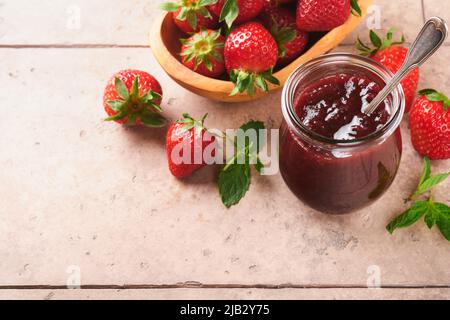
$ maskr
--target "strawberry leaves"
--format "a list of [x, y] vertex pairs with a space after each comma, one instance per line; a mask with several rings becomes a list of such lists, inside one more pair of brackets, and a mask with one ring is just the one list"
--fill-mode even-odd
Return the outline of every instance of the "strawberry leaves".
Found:
[[258, 172], [262, 172], [263, 166], [258, 157], [258, 154], [266, 143], [260, 139], [259, 131], [265, 129], [264, 123], [257, 121], [250, 121], [242, 126], [238, 132], [238, 135], [242, 134], [246, 137], [250, 132], [256, 133], [256, 139], [248, 139], [246, 138], [244, 143], [240, 143], [240, 138], [234, 138], [235, 152], [234, 156], [230, 158], [222, 169], [219, 175], [218, 183], [219, 191], [223, 204], [228, 208], [239, 203], [249, 189], [251, 182], [251, 165], [253, 165]]
[[448, 111], [450, 107], [450, 99], [444, 94], [433, 89], [424, 89], [420, 91], [419, 90], [419, 95], [424, 96], [429, 100], [435, 102], [443, 102], [443, 106], [445, 111]]
[[106, 102], [111, 109], [117, 113], [105, 119], [105, 121], [117, 121], [127, 119], [126, 124], [129, 125], [136, 125], [138, 118], [145, 125], [152, 128], [159, 127], [164, 127], [166, 124], [166, 120], [163, 116], [159, 114], [162, 110], [160, 106], [155, 102], [160, 101], [162, 97], [158, 92], [150, 91], [141, 96], [139, 92], [139, 77], [137, 75], [134, 80], [130, 92], [124, 82], [119, 78], [115, 77], [115, 89], [120, 99], [116, 100], [111, 100]]
[[209, 130], [205, 127], [204, 123], [208, 116], [208, 114], [204, 115], [201, 120], [197, 120], [187, 113], [184, 113], [182, 119], [177, 122], [183, 124], [182, 128], [179, 133], [183, 133], [193, 129], [198, 133], [199, 133], [204, 130], [206, 131]]
[[234, 22], [237, 18], [239, 14], [239, 8], [237, 2], [237, 0], [226, 0], [223, 7], [220, 15], [219, 22], [221, 22], [225, 21], [230, 30]]
[[219, 53], [224, 46], [224, 41], [219, 39], [221, 36], [220, 31], [214, 31], [210, 32], [204, 29], [199, 32], [195, 34], [189, 39], [181, 39], [180, 41], [185, 48], [181, 54], [184, 62], [195, 61], [195, 71], [202, 63], [209, 71], [213, 71], [213, 59], [223, 64], [223, 56]]
[[291, 27], [282, 27], [280, 28], [276, 22], [275, 20], [270, 31], [272, 35], [277, 43], [279, 50], [279, 58], [282, 58], [286, 56], [286, 49], [285, 45], [288, 44], [294, 40], [297, 36], [297, 32]]
[[350, 1], [351, 5], [351, 12], [354, 16], [358, 16], [361, 17], [362, 15], [362, 11], [357, 1], [358, 0], [352, 0]]
[[187, 20], [190, 26], [195, 30], [197, 29], [198, 25], [198, 19], [197, 14], [206, 18], [212, 18], [212, 16], [206, 7], [210, 5], [216, 4], [219, 0], [202, 0], [192, 1], [182, 0], [178, 2], [169, 2], [161, 4], [160, 8], [165, 11], [172, 12], [180, 11], [176, 18], [178, 20], [183, 21]]
[[[430, 229], [435, 225], [437, 225], [444, 237], [450, 241], [450, 208], [448, 205], [441, 203], [435, 203], [430, 195], [427, 200], [423, 200], [415, 201], [410, 208], [401, 214], [389, 223], [386, 228], [391, 235], [397, 228], [406, 228], [416, 223], [420, 218], [424, 217], [424, 222]], [[450, 176], [450, 173], [443, 173], [435, 175], [431, 175], [431, 167], [429, 158], [424, 158], [424, 169], [417, 189], [410, 198], [410, 200], [414, 200], [432, 190], [432, 188], [438, 185]]]
[[394, 42], [394, 34], [396, 31], [396, 29], [392, 28], [388, 30], [388, 32], [383, 40], [374, 30], [370, 30], [369, 34], [371, 45], [366, 44], [362, 42], [362, 41], [358, 36], [356, 43], [356, 47], [360, 52], [361, 55], [366, 56], [370, 56], [380, 51], [390, 47], [394, 45], [399, 45], [403, 44], [406, 40], [405, 36], [403, 34], [400, 40]]
[[233, 96], [239, 93], [247, 92], [250, 97], [254, 95], [255, 88], [258, 88], [264, 92], [268, 92], [269, 88], [267, 82], [271, 83], [275, 85], [280, 85], [279, 80], [273, 76], [273, 67], [265, 72], [259, 74], [253, 73], [249, 73], [245, 71], [239, 70], [232, 70], [230, 76], [230, 80], [235, 83], [235, 87], [229, 96]]

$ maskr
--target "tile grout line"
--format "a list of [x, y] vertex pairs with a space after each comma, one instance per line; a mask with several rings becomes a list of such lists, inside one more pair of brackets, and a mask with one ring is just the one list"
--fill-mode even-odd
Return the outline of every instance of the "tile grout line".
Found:
[[[340, 289], [378, 289], [360, 285], [307, 285], [283, 284], [277, 285], [257, 284], [251, 285], [229, 284], [208, 284], [186, 283], [179, 284], [159, 285], [144, 284], [142, 285], [83, 285], [78, 289], [83, 290], [157, 290], [170, 289], [174, 290], [179, 289], [196, 289], [198, 290], [205, 289], [209, 290], [214, 289], [253, 289], [272, 290], [295, 289], [309, 289], [313, 290]], [[0, 291], [5, 290], [70, 290], [69, 286], [57, 285], [10, 285], [8, 286], [0, 286]], [[422, 289], [450, 289], [450, 285], [383, 285], [379, 289], [388, 289], [392, 290], [399, 289], [407, 290]]]

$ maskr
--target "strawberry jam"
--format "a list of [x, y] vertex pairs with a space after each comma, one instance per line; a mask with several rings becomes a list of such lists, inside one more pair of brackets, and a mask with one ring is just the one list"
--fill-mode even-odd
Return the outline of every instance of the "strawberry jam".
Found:
[[382, 88], [379, 84], [363, 76], [355, 76], [344, 74], [340, 74], [334, 76], [326, 77], [297, 95], [294, 103], [296, 112], [303, 124], [315, 133], [334, 140], [352, 140], [370, 135], [386, 124], [390, 117], [390, 108], [384, 103], [379, 106], [376, 111], [369, 116], [362, 112], [362, 108], [368, 105]]
[[[297, 197], [313, 208], [326, 213], [339, 214], [351, 212], [369, 204], [378, 198], [389, 188], [395, 177], [400, 163], [402, 143], [398, 117], [403, 115], [403, 108], [397, 113], [392, 99], [388, 99], [370, 115], [363, 114], [362, 110], [380, 91], [385, 83], [382, 78], [365, 71], [357, 73], [338, 73], [316, 77], [302, 86], [295, 86], [288, 108], [292, 111], [290, 116], [283, 110], [285, 118], [281, 128], [280, 159], [280, 169], [285, 182]], [[284, 98], [290, 89], [285, 87]], [[401, 97], [403, 93], [396, 92]]]

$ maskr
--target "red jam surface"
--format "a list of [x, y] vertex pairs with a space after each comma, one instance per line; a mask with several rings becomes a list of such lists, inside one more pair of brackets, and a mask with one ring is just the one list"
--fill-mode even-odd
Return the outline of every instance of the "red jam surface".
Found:
[[381, 128], [388, 122], [390, 115], [390, 107], [385, 103], [381, 104], [370, 116], [362, 112], [363, 108], [368, 105], [382, 88], [380, 84], [364, 76], [359, 76], [343, 74], [327, 77], [318, 82], [297, 95], [294, 103], [296, 112], [303, 124], [314, 132], [325, 137], [337, 140], [352, 140], [367, 136]]
[[[355, 148], [344, 148], [337, 146], [332, 149], [326, 149], [303, 139], [289, 128], [284, 121], [281, 130], [280, 157], [280, 169], [285, 182], [297, 197], [313, 208], [323, 212], [336, 214], [347, 213], [366, 206], [381, 196], [389, 188], [395, 177], [400, 163], [402, 144], [400, 129], [383, 141], [377, 141]], [[364, 75], [340, 74], [324, 78], [304, 90], [297, 92], [294, 101], [294, 109], [301, 122], [314, 133], [335, 140], [353, 140], [365, 137], [377, 131], [389, 121], [391, 109], [387, 102], [382, 104], [369, 116], [362, 112], [362, 108], [372, 100], [382, 88], [383, 84]]]

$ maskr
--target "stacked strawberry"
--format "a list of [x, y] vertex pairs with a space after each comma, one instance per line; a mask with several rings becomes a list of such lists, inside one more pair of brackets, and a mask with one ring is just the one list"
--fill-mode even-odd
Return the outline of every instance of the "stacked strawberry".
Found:
[[[413, 146], [420, 155], [425, 156], [432, 160], [450, 159], [450, 113], [448, 110], [450, 106], [450, 99], [444, 94], [432, 89], [427, 89], [419, 91], [420, 97], [414, 102], [419, 82], [420, 74], [419, 67], [412, 71], [403, 79], [401, 83], [405, 96], [405, 112], [407, 113], [411, 111], [410, 120], [411, 137]], [[374, 47], [364, 44], [359, 38], [356, 45], [363, 55], [368, 56], [386, 67], [394, 74], [398, 72], [406, 60], [408, 53], [408, 48], [404, 47], [405, 38], [403, 35], [399, 41], [394, 41], [394, 29], [390, 29], [384, 39], [380, 38], [374, 31], [370, 30], [370, 39]]]
[[[225, 70], [229, 80], [235, 83], [235, 89], [229, 94], [247, 93], [252, 96], [256, 89], [268, 92], [269, 84], [279, 85], [279, 81], [272, 75], [275, 68], [285, 66], [299, 57], [305, 50], [309, 42], [309, 33], [327, 31], [345, 23], [352, 12], [362, 14], [356, 0], [179, 0], [175, 2], [169, 2], [162, 5], [163, 10], [171, 12], [175, 23], [181, 31], [190, 35], [189, 39], [181, 39], [182, 45], [180, 53], [182, 63], [191, 70], [208, 77], [226, 79]], [[219, 30], [215, 30], [219, 26], [223, 27]]]
[[[385, 38], [381, 39], [374, 31], [370, 30], [370, 38], [374, 47], [373, 49], [370, 45], [364, 44], [359, 38], [357, 42], [357, 47], [361, 52], [362, 55], [369, 56], [374, 60], [382, 64], [395, 74], [399, 71], [406, 59], [408, 53], [408, 49], [402, 45], [405, 41], [404, 35], [399, 41], [394, 41], [394, 29], [390, 29]], [[406, 102], [405, 105], [405, 111], [407, 114], [410, 110], [414, 100], [418, 86], [419, 80], [419, 69], [417, 68], [410, 72], [401, 82], [405, 95]]]

